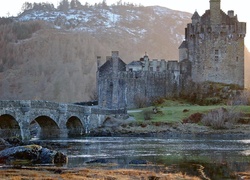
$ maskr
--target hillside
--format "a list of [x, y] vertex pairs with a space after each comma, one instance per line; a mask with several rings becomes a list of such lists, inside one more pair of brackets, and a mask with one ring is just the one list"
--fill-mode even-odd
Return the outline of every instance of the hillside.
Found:
[[100, 55], [105, 61], [105, 56], [108, 56], [112, 50], [116, 50], [120, 51], [120, 57], [126, 62], [138, 59], [146, 52], [151, 59], [165, 59], [169, 60], [178, 59], [178, 48], [184, 37], [184, 31], [186, 24], [190, 22], [191, 14], [157, 6], [151, 7], [147, 7], [127, 5], [121, 5], [105, 6], [98, 5], [94, 6], [83, 6], [79, 9], [69, 9], [64, 11], [53, 8], [48, 9], [43, 7], [27, 9], [20, 16], [9, 19], [0, 19], [0, 99], [37, 99], [64, 102], [76, 102], [89, 100], [89, 98], [95, 89], [96, 57]]
[[[0, 31], [3, 35], [0, 42], [2, 48], [0, 55], [0, 99], [38, 99], [65, 102], [75, 102], [89, 100], [89, 96], [93, 92], [95, 88], [96, 56], [101, 55], [104, 59], [113, 50], [119, 50], [122, 58], [128, 62], [135, 59], [139, 59], [146, 51], [153, 58], [178, 59], [178, 47], [183, 38], [184, 28], [191, 15], [187, 13], [175, 11], [166, 8], [158, 7], [134, 7], [124, 6], [100, 7], [90, 6], [81, 10], [70, 10], [66, 12], [56, 10], [56, 9], [49, 11], [40, 9], [40, 10], [31, 9], [26, 11], [11, 21], [3, 23], [0, 27]], [[25, 37], [22, 32], [23, 26], [33, 27], [30, 36]]]

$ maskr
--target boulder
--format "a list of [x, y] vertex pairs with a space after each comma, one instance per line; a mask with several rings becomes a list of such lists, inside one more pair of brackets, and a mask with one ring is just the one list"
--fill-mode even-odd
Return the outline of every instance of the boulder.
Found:
[[118, 127], [124, 122], [120, 119], [118, 119], [114, 117], [110, 116], [108, 117], [104, 120], [104, 121], [102, 125], [102, 127], [106, 128], [107, 127]]
[[131, 160], [129, 163], [129, 164], [134, 165], [144, 165], [149, 164], [149, 162], [145, 160], [135, 159], [136, 160]]
[[95, 160], [94, 160], [86, 162], [88, 164], [107, 164], [111, 162], [106, 159], [97, 159]]
[[2, 138], [0, 138], [0, 147], [6, 148], [4, 147], [10, 147], [11, 145], [9, 142]]
[[5, 149], [1, 151], [0, 152], [0, 162], [12, 165], [17, 165], [17, 164], [21, 165], [28, 164], [62, 164], [67, 163], [67, 156], [60, 152], [54, 151], [43, 147], [38, 145], [29, 145], [25, 146], [18, 146]]

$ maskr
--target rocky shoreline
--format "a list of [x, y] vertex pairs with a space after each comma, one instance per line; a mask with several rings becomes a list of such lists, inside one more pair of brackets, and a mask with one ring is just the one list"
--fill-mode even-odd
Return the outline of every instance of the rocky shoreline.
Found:
[[2, 164], [2, 166], [19, 167], [37, 165], [44, 165], [42, 164], [49, 165], [56, 165], [60, 164], [61, 165], [66, 164], [68, 160], [66, 155], [58, 151], [47, 148], [37, 144], [28, 143], [24, 143], [17, 138], [9, 138], [5, 139], [0, 139], [1, 144], [0, 159], [0, 164]]
[[175, 124], [163, 123], [142, 123], [140, 124], [126, 123], [119, 126], [104, 126], [94, 131], [90, 132], [89, 136], [113, 136], [130, 137], [134, 136], [151, 137], [204, 137], [233, 138], [240, 137], [250, 138], [250, 124], [237, 124], [233, 125], [230, 129], [214, 129], [210, 127], [197, 124], [193, 123], [179, 123]]

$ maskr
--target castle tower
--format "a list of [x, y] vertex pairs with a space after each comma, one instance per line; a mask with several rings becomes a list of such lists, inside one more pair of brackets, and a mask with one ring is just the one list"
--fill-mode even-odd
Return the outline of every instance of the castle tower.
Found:
[[192, 18], [192, 23], [187, 24], [187, 28], [185, 30], [185, 40], [179, 48], [179, 61], [186, 59], [192, 63], [192, 71], [191, 75], [194, 82], [204, 82], [206, 81], [223, 83], [228, 84], [236, 84], [244, 88], [244, 40], [246, 33], [246, 22], [239, 22], [237, 17], [232, 10], [228, 11], [228, 14], [224, 13], [220, 8], [220, 4], [221, 0], [210, 0], [210, 10], [208, 10], [200, 17], [196, 11]]
[[122, 72], [126, 71], [126, 65], [119, 57], [119, 52], [117, 51], [112, 51], [112, 55], [108, 57], [107, 56], [107, 60], [100, 68], [99, 66], [97, 76], [98, 86], [97, 84], [98, 92], [98, 104], [100, 108], [104, 109], [113, 110], [117, 110], [126, 108], [125, 87], [125, 83], [123, 79], [119, 77], [122, 76]]
[[221, 11], [220, 6], [221, 0], [210, 0], [210, 17], [211, 25], [216, 25], [221, 24]]

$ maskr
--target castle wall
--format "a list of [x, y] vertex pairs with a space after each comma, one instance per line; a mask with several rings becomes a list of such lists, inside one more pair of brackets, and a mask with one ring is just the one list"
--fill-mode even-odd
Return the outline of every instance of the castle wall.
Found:
[[[188, 49], [189, 59], [192, 63], [192, 79], [196, 82], [202, 82], [207, 81], [224, 83], [229, 84], [237, 84], [244, 87], [244, 37], [242, 37], [238, 34], [232, 34], [229, 32], [222, 31], [222, 29], [216, 30], [216, 29], [210, 33], [209, 32], [199, 33], [197, 32], [193, 34], [192, 29], [189, 33], [188, 44]], [[207, 29], [205, 25], [202, 29]], [[193, 30], [196, 27], [192, 27]]]
[[187, 48], [183, 48], [179, 49], [179, 61], [181, 61], [187, 59], [188, 59], [188, 52]]
[[[190, 77], [191, 71], [191, 65], [189, 61], [185, 60], [181, 62], [175, 61], [170, 61], [166, 62], [165, 60], [157, 61], [159, 60], [148, 61], [148, 64], [152, 71], [144, 71], [143, 72], [141, 68], [139, 71], [134, 71], [126, 70], [126, 65], [123, 61], [118, 58], [112, 58], [104, 64], [97, 73], [98, 78], [97, 82], [98, 82], [99, 107], [104, 110], [117, 110], [125, 108], [134, 108], [138, 107], [138, 103], [141, 102], [148, 104], [158, 98], [176, 95], [178, 95], [185, 86], [186, 79]], [[137, 68], [137, 61], [132, 64]]]

